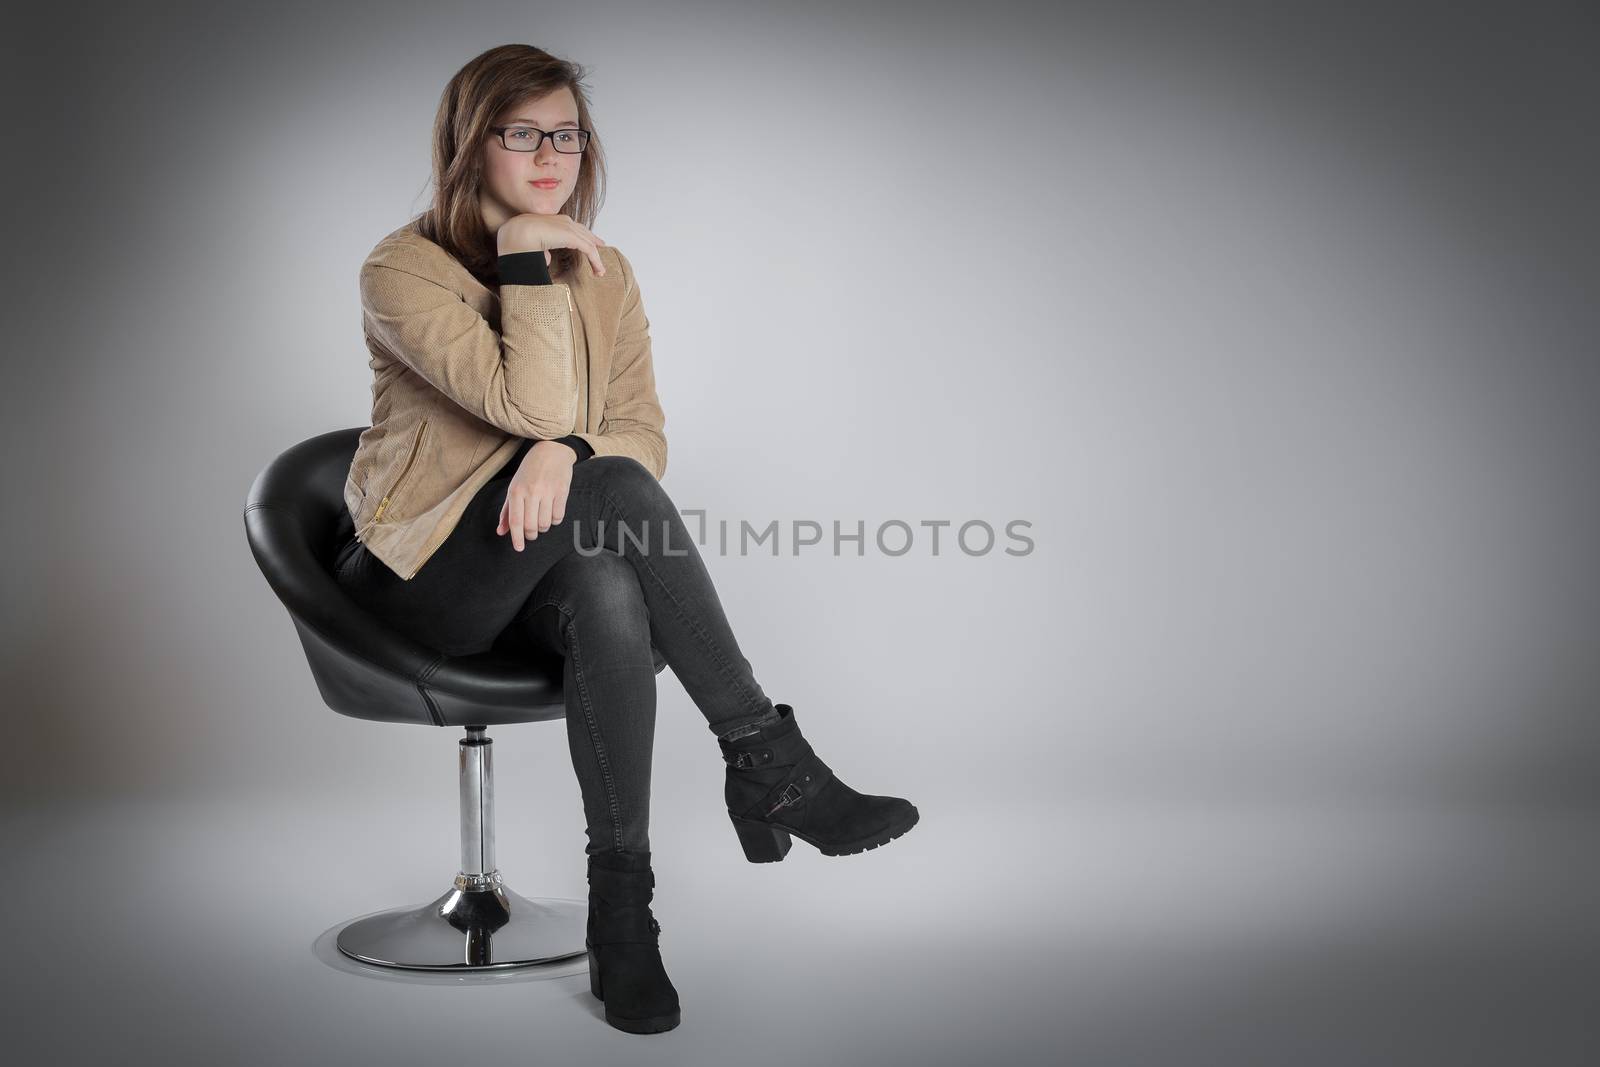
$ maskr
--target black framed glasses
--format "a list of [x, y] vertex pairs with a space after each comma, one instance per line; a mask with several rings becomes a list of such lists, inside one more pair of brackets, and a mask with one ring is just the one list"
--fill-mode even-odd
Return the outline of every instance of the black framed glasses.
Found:
[[548, 137], [557, 151], [566, 154], [579, 154], [584, 151], [591, 136], [591, 131], [572, 128], [565, 128], [547, 132], [531, 126], [515, 125], [511, 126], [489, 127], [490, 131], [498, 134], [504, 147], [511, 151], [524, 152], [535, 152]]

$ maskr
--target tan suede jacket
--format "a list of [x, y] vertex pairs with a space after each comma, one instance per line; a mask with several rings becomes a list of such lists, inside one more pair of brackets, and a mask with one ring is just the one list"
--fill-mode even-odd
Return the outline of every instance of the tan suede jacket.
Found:
[[415, 232], [415, 219], [383, 238], [360, 267], [360, 287], [364, 333], [373, 372], [371, 426], [361, 433], [343, 493], [359, 540], [398, 575], [409, 581], [447, 538], [474, 495], [512, 457], [524, 439], [583, 438], [596, 454], [631, 456], [661, 479], [667, 458], [663, 413], [656, 392], [648, 322], [629, 261], [613, 246], [599, 250], [607, 273], [597, 277], [586, 261], [548, 285], [504, 284], [498, 292], [484, 285], [443, 248]]

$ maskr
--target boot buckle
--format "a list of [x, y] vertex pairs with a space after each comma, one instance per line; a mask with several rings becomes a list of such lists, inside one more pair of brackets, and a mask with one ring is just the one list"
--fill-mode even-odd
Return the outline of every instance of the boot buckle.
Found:
[[775, 804], [767, 810], [766, 815], [770, 816], [782, 808], [798, 803], [803, 798], [803, 794], [795, 783], [791, 782], [785, 788]]
[[723, 758], [730, 767], [737, 769], [748, 769], [759, 763], [769, 763], [774, 757], [771, 749], [763, 749], [758, 752], [742, 751], [732, 756], [724, 754]]

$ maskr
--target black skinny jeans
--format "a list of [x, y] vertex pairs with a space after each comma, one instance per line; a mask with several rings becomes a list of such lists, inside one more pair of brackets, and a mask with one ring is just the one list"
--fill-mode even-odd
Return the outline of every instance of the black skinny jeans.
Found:
[[451, 656], [486, 651], [509, 627], [519, 627], [538, 646], [562, 656], [568, 744], [583, 797], [590, 855], [606, 850], [648, 850], [649, 800], [656, 702], [654, 643], [716, 735], [776, 715], [733, 635], [698, 548], [665, 490], [647, 468], [628, 456], [597, 456], [575, 463], [564, 518], [516, 552], [510, 534], [496, 535], [496, 523], [512, 477], [533, 442], [529, 441], [472, 499], [456, 527], [410, 582], [403, 580], [352, 537], [337, 556], [336, 580], [354, 601], [402, 633]]

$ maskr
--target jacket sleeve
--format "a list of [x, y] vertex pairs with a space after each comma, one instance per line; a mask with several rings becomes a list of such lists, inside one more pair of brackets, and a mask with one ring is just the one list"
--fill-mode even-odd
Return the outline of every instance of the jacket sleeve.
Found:
[[360, 269], [360, 291], [366, 330], [401, 361], [467, 411], [507, 433], [524, 438], [550, 439], [569, 434], [575, 425], [578, 402], [576, 360], [569, 287], [565, 284], [502, 284], [500, 291], [501, 319], [499, 333], [455, 292], [401, 267], [369, 262]]
[[659, 480], [664, 476], [667, 460], [667, 446], [664, 434], [664, 415], [657, 395], [648, 322], [630, 262], [616, 249], [626, 284], [623, 308], [612, 360], [611, 375], [599, 434], [579, 433], [574, 435], [588, 442], [596, 455], [626, 455], [638, 460]]
[[[497, 258], [497, 276], [502, 287], [509, 284], [552, 285], [544, 250], [500, 254]], [[574, 463], [593, 457], [594, 453], [593, 447], [577, 435], [569, 434], [555, 440], [572, 448], [576, 455]]]

